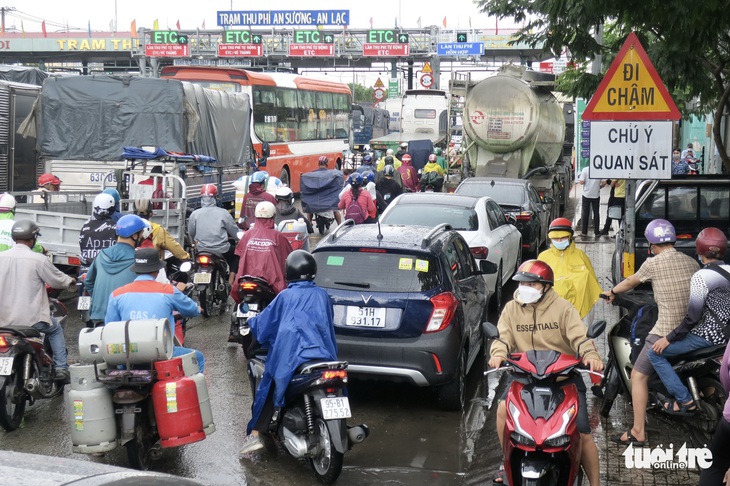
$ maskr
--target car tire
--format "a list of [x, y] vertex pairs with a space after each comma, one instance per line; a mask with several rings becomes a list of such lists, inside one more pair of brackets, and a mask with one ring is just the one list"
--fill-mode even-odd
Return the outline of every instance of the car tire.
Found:
[[451, 382], [438, 388], [437, 391], [438, 401], [441, 408], [447, 411], [462, 411], [464, 407], [465, 401], [466, 375], [466, 358], [467, 350], [463, 348], [459, 361], [459, 365], [455, 379]]

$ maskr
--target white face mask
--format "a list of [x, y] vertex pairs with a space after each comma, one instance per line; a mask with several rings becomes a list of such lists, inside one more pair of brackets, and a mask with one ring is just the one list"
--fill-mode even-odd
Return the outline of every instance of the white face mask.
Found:
[[565, 239], [567, 240], [559, 241], [555, 241], [551, 240], [552, 245], [557, 249], [562, 251], [563, 250], [567, 249], [570, 244], [570, 239]]
[[517, 298], [521, 303], [526, 304], [530, 304], [534, 303], [538, 301], [542, 295], [541, 290], [528, 286], [519, 286]]

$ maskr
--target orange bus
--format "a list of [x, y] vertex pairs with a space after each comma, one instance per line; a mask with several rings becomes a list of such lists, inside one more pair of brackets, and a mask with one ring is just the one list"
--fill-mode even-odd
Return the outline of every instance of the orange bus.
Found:
[[342, 167], [343, 151], [349, 148], [349, 137], [352, 94], [347, 84], [314, 79], [295, 74], [275, 72], [256, 72], [235, 68], [187, 66], [165, 66], [161, 72], [161, 77], [193, 82], [207, 88], [246, 93], [250, 98], [252, 108], [251, 137], [254, 150], [261, 156], [263, 142], [269, 143], [270, 153], [266, 165], [261, 168], [290, 186], [294, 192], [299, 192], [300, 174], [317, 170], [319, 156], [326, 155], [330, 161], [330, 168]]

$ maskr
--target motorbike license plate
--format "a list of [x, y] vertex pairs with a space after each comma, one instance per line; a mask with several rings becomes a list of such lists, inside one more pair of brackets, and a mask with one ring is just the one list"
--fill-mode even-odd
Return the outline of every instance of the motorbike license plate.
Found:
[[89, 310], [91, 305], [91, 297], [89, 296], [80, 296], [79, 298], [78, 296], [77, 310]]
[[10, 375], [12, 371], [12, 367], [14, 358], [12, 357], [5, 357], [0, 359], [0, 376], [6, 376]]
[[239, 318], [248, 318], [253, 317], [259, 314], [258, 311], [241, 312], [240, 307], [237, 310], [236, 316]]
[[324, 420], [333, 420], [351, 418], [351, 411], [348, 398], [346, 397], [337, 397], [333, 398], [324, 398], [320, 399], [320, 404], [322, 411]]
[[385, 327], [386, 308], [361, 307], [349, 306], [346, 309], [346, 326], [366, 327], [383, 328]]
[[200, 273], [195, 273], [193, 279], [194, 284], [210, 284], [212, 276], [212, 274], [211, 273], [203, 272], [198, 272]]

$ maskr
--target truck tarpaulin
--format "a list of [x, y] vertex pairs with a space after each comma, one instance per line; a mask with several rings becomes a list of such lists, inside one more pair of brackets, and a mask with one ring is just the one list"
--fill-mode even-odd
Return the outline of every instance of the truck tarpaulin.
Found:
[[45, 79], [49, 77], [49, 73], [43, 71], [37, 68], [29, 67], [6, 65], [0, 65], [0, 79], [3, 80], [12, 82], [23, 83], [37, 86], [41, 86]]
[[124, 146], [156, 146], [170, 152], [207, 154], [216, 158], [221, 166], [239, 165], [245, 161], [247, 145], [240, 140], [249, 140], [250, 104], [247, 95], [206, 89], [186, 82], [129, 76], [52, 77], [45, 82], [34, 114], [38, 131], [38, 144], [42, 156], [49, 159], [114, 161], [119, 160]]

